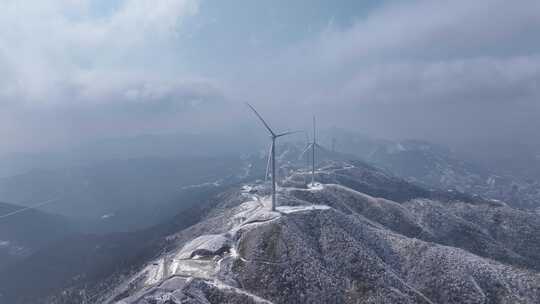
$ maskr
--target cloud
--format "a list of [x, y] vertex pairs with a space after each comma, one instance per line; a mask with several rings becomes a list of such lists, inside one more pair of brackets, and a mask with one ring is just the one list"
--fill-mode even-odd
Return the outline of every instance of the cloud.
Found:
[[47, 148], [101, 136], [147, 131], [154, 126], [161, 126], [179, 117], [182, 113], [201, 110], [224, 101], [222, 89], [219, 83], [213, 79], [185, 72], [182, 68], [183, 62], [178, 50], [182, 43], [181, 30], [187, 19], [197, 16], [199, 7], [199, 0], [123, 0], [119, 1], [61, 0], [30, 1], [26, 0], [7, 0], [0, 2], [0, 108], [0, 128], [5, 141], [0, 153], [39, 148]]
[[[298, 109], [312, 109], [323, 115], [331, 113], [341, 119], [337, 122], [385, 136], [395, 135], [413, 137], [426, 135], [417, 132], [422, 128], [436, 130], [431, 126], [421, 125], [425, 117], [442, 117], [440, 123], [446, 127], [451, 123], [464, 124], [480, 137], [495, 129], [478, 118], [476, 125], [472, 119], [462, 120], [460, 116], [445, 119], [443, 114], [450, 107], [466, 116], [472, 111], [483, 110], [478, 115], [497, 117], [505, 125], [516, 126], [516, 117], [508, 114], [528, 108], [540, 115], [538, 103], [540, 99], [540, 41], [536, 37], [540, 29], [540, 2], [531, 0], [515, 3], [500, 0], [470, 1], [421, 1], [393, 2], [381, 5], [362, 19], [358, 19], [350, 25], [329, 25], [317, 36], [291, 45], [273, 58], [251, 77], [255, 91], [245, 90], [254, 99], [278, 100]], [[429, 136], [443, 138], [453, 132], [438, 129]], [[404, 133], [410, 125], [415, 125], [408, 134]], [[450, 134], [457, 137], [468, 134]], [[381, 121], [393, 121], [391, 125]], [[394, 113], [387, 109], [394, 107]]]
[[[317, 59], [343, 71], [336, 88], [344, 102], [362, 103], [381, 103], [422, 107], [429, 103], [442, 104], [459, 104], [464, 114], [476, 104], [503, 104], [508, 112], [519, 103], [537, 104], [540, 96], [540, 41], [534, 38], [540, 27], [540, 3], [536, 1], [523, 1], [518, 4], [505, 1], [492, 0], [488, 1], [419, 1], [412, 5], [400, 3], [384, 7], [346, 30], [330, 29], [322, 35], [319, 41], [322, 59]], [[504, 116], [497, 112], [484, 108], [487, 115]]]
[[[401, 137], [419, 137], [444, 141], [451, 138], [482, 138], [496, 134], [526, 139], [534, 129], [540, 128], [540, 40], [536, 38], [540, 30], [540, 1], [524, 0], [517, 3], [503, 0], [453, 1], [384, 1], [372, 9], [357, 13], [348, 21], [332, 19], [332, 12], [318, 30], [316, 25], [300, 24], [298, 17], [305, 11], [301, 5], [286, 7], [294, 11], [279, 16], [280, 10], [270, 10], [279, 24], [253, 24], [266, 18], [256, 5], [238, 5], [238, 9], [220, 6], [205, 0], [116, 0], [63, 0], [23, 1], [5, 0], [0, 3], [0, 105], [4, 110], [0, 115], [5, 137], [23, 137], [29, 147], [35, 134], [44, 129], [54, 137], [70, 138], [113, 133], [161, 130], [167, 127], [201, 128], [209, 124], [222, 124], [222, 130], [247, 119], [241, 101], [251, 101], [283, 127], [302, 127], [312, 113], [321, 116], [321, 125], [337, 125], [363, 130], [376, 136]], [[253, 36], [264, 42], [261, 47], [252, 47]], [[324, 4], [319, 10], [326, 11], [330, 7]], [[295, 25], [294, 35], [287, 35]], [[50, 138], [43, 136], [44, 146]]]
[[371, 65], [364, 70], [353, 75], [348, 81], [343, 84], [340, 95], [344, 100], [348, 101], [356, 99], [371, 103], [403, 103], [408, 104], [421, 103], [466, 103], [473, 102], [506, 103], [510, 106], [525, 99], [532, 101], [540, 94], [540, 55], [533, 56], [521, 56], [506, 58], [500, 58], [486, 57], [466, 59], [456, 59], [443, 61], [407, 62]]
[[[175, 65], [174, 47], [177, 32], [184, 19], [197, 14], [198, 0], [165, 0], [161, 1], [139, 0], [109, 1], [110, 9], [103, 12], [96, 12], [90, 0], [65, 0], [23, 1], [7, 0], [0, 3], [0, 66], [3, 84], [0, 88], [0, 96], [4, 102], [16, 99], [20, 103], [38, 104], [66, 102], [66, 97], [73, 98], [74, 91], [84, 93], [100, 94], [95, 92], [112, 84], [126, 85], [127, 76], [135, 83], [159, 76], [163, 78], [167, 70], [164, 66]], [[121, 79], [116, 78], [121, 74]]]
[[540, 10], [540, 2], [532, 0], [525, 0], [518, 4], [500, 0], [468, 1], [458, 0], [456, 1], [425, 1], [401, 2], [384, 6], [369, 15], [366, 19], [356, 22], [352, 27], [342, 30], [330, 27], [323, 34], [319, 43], [322, 56], [329, 58], [331, 64], [338, 62], [346, 63], [369, 60], [446, 59], [476, 56], [502, 56], [539, 51], [540, 43], [537, 39], [532, 39], [540, 25], [540, 21], [537, 17]]

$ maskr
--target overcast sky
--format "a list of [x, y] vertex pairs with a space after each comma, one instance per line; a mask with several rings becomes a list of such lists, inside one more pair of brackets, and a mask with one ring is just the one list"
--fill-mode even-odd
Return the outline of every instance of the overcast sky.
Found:
[[267, 1], [233, 0], [1, 0], [0, 7], [0, 154], [34, 151], [105, 137], [150, 133], [217, 129], [223, 132], [254, 127], [255, 123], [243, 103], [249, 101], [268, 116], [273, 124], [282, 128], [301, 128], [309, 124], [311, 114], [317, 114], [322, 125], [347, 127], [379, 137], [428, 139], [450, 143], [480, 140], [537, 141], [540, 128], [540, 0], [368, 1], [279, 0]]

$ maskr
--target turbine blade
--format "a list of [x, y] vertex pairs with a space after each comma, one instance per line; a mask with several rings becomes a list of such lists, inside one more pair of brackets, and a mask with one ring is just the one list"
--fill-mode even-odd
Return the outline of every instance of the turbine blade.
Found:
[[274, 138], [276, 136], [275, 134], [266, 122], [262, 117], [251, 104], [247, 103], [246, 104], [254, 113], [260, 120], [266, 128], [271, 134]]
[[299, 158], [302, 158], [307, 151], [309, 151], [309, 150], [312, 146], [314, 144], [310, 143], [312, 144], [308, 144], [303, 152], [301, 153]]
[[290, 131], [278, 134], [279, 135], [275, 135], [276, 139], [278, 137], [282, 137], [283, 136], [299, 133], [304, 131], [297, 130], [299, 131]]
[[267, 158], [267, 164], [265, 176], [265, 183], [267, 180], [270, 167], [271, 159], [271, 153], [273, 146], [273, 142], [270, 147], [269, 152]]

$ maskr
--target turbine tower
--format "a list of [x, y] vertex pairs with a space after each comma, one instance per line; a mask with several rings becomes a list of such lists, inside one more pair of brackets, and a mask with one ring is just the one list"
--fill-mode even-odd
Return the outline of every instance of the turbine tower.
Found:
[[310, 149], [311, 149], [312, 155], [312, 180], [311, 184], [313, 185], [315, 181], [315, 152], [316, 148], [323, 149], [317, 142], [316, 139], [316, 120], [314, 115], [313, 117], [313, 141], [307, 145], [306, 149], [302, 152], [301, 157]]
[[250, 103], [246, 103], [248, 107], [252, 110], [262, 123], [270, 134], [271, 139], [272, 141], [270, 149], [270, 156], [268, 160], [267, 167], [267, 171], [265, 177], [265, 181], [268, 174], [268, 168], [271, 161], [272, 171], [272, 206], [271, 204], [272, 211], [275, 211], [276, 205], [276, 173], [275, 150], [275, 146], [277, 138], [296, 133], [300, 131], [290, 131], [282, 133], [277, 134], [273, 131], [262, 117]]
[[315, 173], [315, 149], [317, 144], [316, 141], [316, 123], [315, 116], [313, 116], [313, 134], [312, 153], [312, 185], [314, 185]]
[[[301, 151], [304, 151], [309, 149], [312, 142], [310, 140], [309, 135], [307, 131], [303, 130], [302, 132], [305, 134], [306, 140], [306, 144], [304, 150]], [[306, 168], [309, 168], [310, 166], [310, 161], [309, 157], [306, 157]], [[298, 158], [298, 160], [301, 160], [305, 152], [302, 152]], [[304, 178], [304, 180], [307, 184], [306, 179], [306, 178]]]

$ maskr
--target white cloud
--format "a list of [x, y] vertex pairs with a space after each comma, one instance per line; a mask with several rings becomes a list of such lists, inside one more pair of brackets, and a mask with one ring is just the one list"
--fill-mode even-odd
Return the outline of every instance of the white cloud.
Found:
[[[350, 28], [343, 30], [329, 28], [322, 37], [320, 43], [322, 54], [341, 61], [356, 60], [366, 60], [396, 58], [401, 59], [409, 57], [418, 58], [442, 58], [479, 55], [483, 56], [498, 55], [524, 51], [534, 47], [538, 52], [539, 42], [533, 38], [540, 25], [540, 2], [533, 0], [525, 0], [518, 3], [501, 0], [491, 0], [469, 1], [462, 0], [450, 1], [422, 1], [399, 3], [384, 6]], [[517, 42], [517, 45], [508, 44]]]
[[264, 82], [271, 92], [275, 92], [277, 87], [284, 87], [286, 94], [299, 101], [303, 95], [323, 103], [375, 101], [387, 102], [443, 102], [460, 99], [472, 103], [475, 98], [494, 97], [498, 100], [504, 97], [510, 102], [513, 97], [533, 96], [539, 93], [536, 85], [540, 79], [540, 40], [536, 37], [540, 29], [540, 2], [535, 0], [525, 0], [518, 3], [500, 0], [464, 1], [422, 1], [398, 2], [385, 5], [348, 27], [329, 26], [316, 38], [292, 46], [262, 68], [255, 82]]
[[[486, 113], [502, 122], [516, 116], [506, 115], [517, 102], [532, 107], [540, 101], [540, 17], [540, 0], [523, 0], [518, 3], [504, 0], [406, 1], [389, 1], [347, 27], [340, 22], [331, 22], [319, 35], [305, 34], [304, 39], [273, 45], [270, 49], [250, 48], [253, 36], [244, 37], [235, 20], [236, 14], [263, 14], [259, 11], [230, 10], [216, 22], [206, 24], [206, 15], [195, 23], [195, 27], [185, 26], [205, 12], [198, 10], [212, 6], [211, 0], [201, 7], [198, 0], [122, 0], [107, 2], [106, 9], [96, 10], [94, 0], [5, 0], [0, 3], [0, 103], [23, 106], [31, 110], [45, 108], [56, 125], [51, 134], [67, 128], [60, 121], [79, 112], [87, 113], [84, 129], [90, 129], [96, 118], [107, 114], [111, 129], [117, 127], [114, 115], [132, 110], [136, 117], [125, 124], [132, 128], [156, 113], [171, 112], [218, 100], [247, 100], [260, 104], [264, 112], [292, 123], [298, 121], [298, 115], [308, 107], [326, 116], [329, 124], [350, 122], [349, 126], [389, 133], [404, 130], [412, 123], [420, 124], [425, 116], [441, 117], [441, 125], [461, 124], [471, 128], [485, 127], [491, 133], [491, 125], [465, 125], [458, 114], [444, 122], [444, 105], [456, 104], [455, 113], [467, 113], [474, 104], [489, 103], [498, 108], [485, 108]], [[240, 109], [220, 108], [224, 124], [233, 124]], [[383, 114], [396, 116], [379, 118], [374, 114], [379, 104], [382, 108], [402, 107], [411, 109]], [[193, 67], [204, 66], [205, 75], [198, 75], [184, 69], [188, 62]], [[180, 120], [175, 117], [170, 124], [194, 122], [188, 118]], [[197, 44], [190, 53], [182, 48], [187, 43]], [[58, 119], [51, 112], [69, 113]], [[66, 119], [67, 123], [78, 124], [80, 121]], [[218, 48], [227, 43], [227, 52]], [[6, 127], [4, 121], [4, 130], [15, 130], [13, 126]], [[408, 120], [399, 122], [400, 117], [408, 116]], [[80, 136], [74, 126], [73, 136]], [[412, 132], [406, 136], [416, 137], [417, 133]], [[147, 117], [136, 116], [147, 111]], [[95, 127], [104, 133], [109, 130]], [[206, 25], [215, 30], [206, 31]], [[419, 125], [415, 130], [427, 128]], [[20, 117], [27, 113], [18, 111]]]
[[[198, 0], [123, 0], [107, 12], [95, 12], [89, 0], [51, 0], [33, 1], [7, 0], [0, 3], [0, 68], [1, 74], [0, 97], [5, 103], [16, 99], [19, 103], [36, 104], [63, 103], [78, 91], [84, 93], [93, 92], [111, 84], [126, 85], [127, 76], [120, 79], [114, 78], [120, 74], [128, 75], [131, 80], [139, 82], [159, 76], [169, 81], [162, 66], [175, 64], [177, 60], [171, 50], [177, 42], [176, 34], [184, 19], [197, 14]], [[87, 76], [99, 74], [99, 77]]]
[[359, 72], [341, 86], [340, 95], [346, 101], [356, 100], [374, 103], [404, 103], [408, 104], [421, 103], [462, 103], [467, 104], [473, 102], [507, 103], [511, 105], [518, 101], [528, 100], [533, 101], [540, 95], [540, 56], [530, 56], [503, 58], [495, 58], [491, 57], [428, 62], [409, 62], [371, 65], [364, 70]]
[[[379, 136], [417, 137], [440, 140], [498, 138], [506, 141], [510, 133], [515, 138], [530, 138], [531, 130], [540, 126], [540, 41], [537, 37], [540, 30], [540, 1], [525, 0], [518, 3], [504, 0], [452, 1], [396, 1], [384, 4], [350, 26], [330, 25], [316, 37], [298, 41], [260, 65], [253, 64], [238, 74], [250, 75], [248, 80], [239, 78], [239, 95], [266, 105], [265, 111], [289, 124], [302, 118], [302, 113], [313, 111], [321, 117], [321, 123], [334, 124], [358, 129]], [[287, 105], [287, 111], [283, 111], [283, 104]]]

